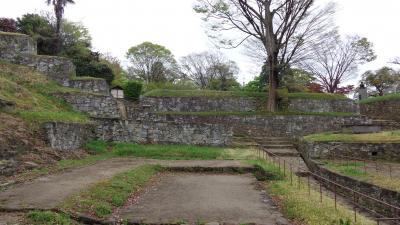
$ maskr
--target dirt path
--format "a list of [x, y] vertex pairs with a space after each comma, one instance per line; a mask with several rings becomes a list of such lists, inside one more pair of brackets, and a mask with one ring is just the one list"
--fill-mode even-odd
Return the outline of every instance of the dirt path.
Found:
[[127, 158], [115, 158], [106, 161], [102, 161], [94, 165], [75, 169], [59, 174], [51, 175], [40, 178], [28, 183], [18, 185], [0, 193], [0, 208], [5, 209], [13, 209], [17, 210], [26, 209], [50, 209], [54, 208], [66, 198], [85, 189], [90, 185], [109, 178], [118, 173], [138, 167], [145, 164], [158, 164], [163, 166], [186, 167], [248, 167], [237, 161], [221, 161], [217, 160], [211, 161], [171, 161], [151, 160]]
[[0, 213], [0, 225], [19, 225], [24, 224], [25, 218], [23, 213]]
[[212, 222], [240, 224], [264, 224], [273, 225], [278, 224], [285, 225], [289, 223], [276, 208], [261, 190], [257, 190], [256, 186], [257, 182], [253, 175], [226, 175], [194, 174], [182, 174], [178, 173], [167, 175], [161, 178], [161, 181], [150, 190], [141, 196], [136, 204], [130, 206], [121, 213], [122, 218], [147, 224], [164, 224], [180, 222], [184, 222], [187, 224], [194, 224]]

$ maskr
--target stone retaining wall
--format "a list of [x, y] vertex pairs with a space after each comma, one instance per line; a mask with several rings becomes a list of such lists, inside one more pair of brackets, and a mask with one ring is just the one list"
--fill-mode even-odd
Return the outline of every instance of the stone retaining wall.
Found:
[[98, 120], [98, 124], [96, 131], [96, 136], [102, 140], [122, 142], [148, 143], [167, 144], [181, 144], [207, 146], [226, 146], [230, 145], [233, 133], [230, 127], [219, 124], [212, 124], [180, 123], [156, 121], [143, 121], [121, 120]]
[[69, 87], [79, 89], [85, 92], [89, 92], [96, 93], [104, 95], [110, 95], [110, 88], [106, 81], [107, 80], [102, 79], [90, 78], [80, 79], [79, 77], [76, 79], [72, 79], [69, 83]]
[[34, 55], [30, 55], [22, 54], [15, 57], [15, 58], [9, 61], [12, 63], [27, 66], [32, 68], [46, 75], [51, 79], [57, 81], [60, 85], [65, 86], [69, 86], [70, 78], [75, 76], [75, 67], [71, 60], [66, 58], [60, 57], [50, 56]]
[[91, 140], [95, 138], [94, 130], [95, 126], [92, 124], [84, 124], [68, 123], [50, 122], [43, 125], [44, 129], [46, 140], [51, 148], [58, 150], [63, 150], [61, 151], [77, 149], [81, 147], [86, 143]]
[[37, 46], [35, 41], [30, 37], [26, 35], [10, 33], [0, 32], [0, 58], [4, 60], [11, 59], [13, 59], [16, 55], [23, 54], [27, 54], [36, 55], [37, 53]]
[[4, 60], [12, 63], [27, 66], [32, 68], [48, 76], [52, 79], [56, 81], [60, 84], [64, 86], [69, 86], [69, 81], [71, 77], [75, 75], [75, 67], [71, 60], [62, 57], [48, 56], [37, 55], [37, 44], [30, 36], [19, 34], [8, 33], [0, 32], [0, 60]]
[[331, 156], [335, 155], [339, 156], [341, 155], [353, 157], [373, 160], [378, 159], [394, 161], [400, 161], [400, 143], [353, 143], [331, 142], [307, 142], [308, 147], [307, 148], [311, 158], [316, 158], [325, 159]]
[[121, 113], [118, 104], [117, 100], [110, 96], [98, 95], [86, 93], [68, 93], [66, 94], [56, 94], [56, 96], [64, 100], [72, 106], [74, 110], [81, 112], [86, 113], [90, 116], [96, 118], [112, 118], [116, 119], [121, 118]]
[[[337, 183], [343, 186], [348, 187], [359, 192], [395, 206], [400, 207], [400, 193], [395, 191], [390, 190], [368, 183], [351, 178], [331, 171], [325, 168], [321, 167], [319, 163], [309, 158], [308, 159], [309, 145], [303, 140], [299, 140], [297, 144], [298, 149], [302, 155], [308, 167], [312, 172], [317, 174], [328, 179]], [[369, 209], [374, 210], [383, 214], [391, 218], [400, 216], [400, 211], [396, 216], [392, 212], [385, 209], [384, 205], [378, 203], [370, 200], [364, 197], [358, 197], [358, 203]], [[336, 190], [344, 196], [352, 199], [354, 197], [352, 192], [341, 188], [336, 188]], [[329, 189], [334, 190], [332, 184], [322, 181], [320, 181]]]
[[153, 121], [162, 121], [178, 123], [182, 124], [189, 123], [221, 124], [231, 126], [233, 130], [236, 134], [260, 135], [261, 134], [265, 136], [287, 136], [289, 137], [304, 136], [309, 134], [340, 130], [343, 124], [364, 122], [364, 118], [356, 116], [342, 117], [318, 116], [299, 116], [295, 115], [291, 116], [200, 116], [178, 115], [167, 115], [147, 114], [143, 114], [138, 117], [142, 120]]
[[[149, 110], [153, 112], [201, 112], [224, 111], [232, 111], [245, 112], [258, 111], [262, 109], [264, 103], [260, 99], [247, 97], [143, 97], [140, 104], [149, 106]], [[324, 100], [302, 99], [289, 99], [288, 111], [309, 112], [336, 112], [359, 113], [359, 105], [354, 101], [349, 99], [347, 100]]]
[[365, 104], [360, 104], [360, 108], [361, 114], [372, 118], [388, 120], [393, 120], [400, 121], [400, 100], [391, 100], [387, 101], [377, 102]]
[[360, 113], [359, 104], [354, 101], [349, 99], [347, 100], [323, 100], [303, 99], [290, 99], [289, 102], [289, 108], [288, 106], [289, 111], [310, 112], [336, 112], [355, 113]]
[[261, 108], [261, 104], [259, 100], [255, 98], [235, 97], [171, 97], [143, 97], [141, 100], [141, 104], [150, 106], [148, 110], [155, 112], [197, 112], [220, 111], [238, 111], [245, 112], [256, 111]]

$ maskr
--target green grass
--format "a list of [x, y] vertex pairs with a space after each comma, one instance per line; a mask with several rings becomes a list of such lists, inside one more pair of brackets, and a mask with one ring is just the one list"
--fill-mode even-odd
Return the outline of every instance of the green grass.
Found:
[[354, 178], [354, 179], [370, 183], [387, 189], [396, 191], [400, 191], [400, 179], [397, 177], [390, 177], [388, 170], [388, 167], [386, 172], [382, 171], [375, 171], [370, 168], [365, 171], [363, 163], [357, 162], [358, 163], [350, 162], [336, 162], [325, 160], [322, 162], [324, 167], [328, 169], [343, 175]]
[[394, 94], [388, 94], [383, 96], [373, 97], [372, 97], [359, 101], [360, 104], [372, 104], [372, 103], [388, 101], [395, 100], [400, 100], [400, 93], [396, 93]]
[[81, 81], [85, 81], [100, 80], [104, 80], [103, 78], [99, 78], [87, 76], [74, 76], [73, 75], [72, 80]]
[[145, 165], [129, 171], [121, 173], [108, 180], [99, 183], [92, 186], [78, 195], [71, 197], [61, 204], [61, 208], [67, 212], [84, 214], [89, 215], [93, 215], [99, 218], [105, 218], [111, 215], [114, 209], [123, 206], [130, 196], [131, 196], [147, 183], [151, 178], [162, 170], [160, 166], [153, 166]]
[[202, 90], [173, 90], [161, 89], [157, 89], [148, 92], [144, 94], [144, 96], [149, 97], [246, 97], [263, 98], [267, 98], [267, 93], [257, 92], [232, 91], [224, 91]]
[[32, 211], [27, 214], [27, 219], [30, 225], [72, 225], [77, 223], [73, 222], [69, 216], [48, 211]]
[[255, 159], [251, 159], [253, 160], [246, 160], [247, 163], [253, 165], [257, 166], [261, 168], [265, 171], [267, 171], [270, 176], [268, 179], [270, 181], [275, 181], [282, 180], [285, 178], [283, 173], [278, 169], [280, 168], [270, 163], [266, 163], [265, 160]]
[[335, 163], [327, 161], [325, 161], [323, 165], [329, 169], [330, 169], [340, 173], [346, 176], [360, 178], [366, 178], [367, 176], [363, 168], [364, 164], [359, 162], [339, 163]]
[[323, 133], [306, 136], [303, 138], [307, 141], [314, 142], [333, 142], [356, 143], [400, 143], [400, 130], [395, 131], [390, 131], [377, 133], [367, 134], [358, 134], [336, 133]]
[[319, 191], [313, 189], [312, 188], [309, 195], [305, 180], [303, 180], [300, 189], [297, 184], [297, 178], [295, 175], [293, 185], [291, 184], [289, 176], [286, 174], [285, 179], [277, 166], [273, 165], [266, 161], [260, 161], [256, 164], [261, 166], [269, 173], [275, 173], [277, 178], [282, 178], [276, 180], [268, 181], [265, 185], [267, 192], [280, 201], [281, 208], [285, 216], [290, 219], [299, 222], [295, 224], [320, 225], [340, 225], [340, 220], [345, 221], [351, 221], [351, 225], [373, 225], [377, 223], [361, 215], [358, 215], [358, 222], [356, 223], [352, 221], [354, 217], [352, 209], [350, 207], [338, 204], [338, 210], [335, 210], [334, 204], [334, 200], [330, 197], [324, 194], [322, 204], [320, 201]]
[[91, 153], [97, 154], [102, 153], [106, 153], [107, 150], [109, 145], [107, 142], [99, 140], [96, 140], [89, 142], [85, 144], [84, 148]]
[[17, 115], [26, 121], [30, 123], [35, 123], [54, 122], [85, 123], [89, 123], [89, 118], [85, 115], [80, 113], [74, 112], [48, 112], [50, 111], [44, 112], [19, 111], [18, 110]]
[[224, 148], [212, 147], [187, 146], [185, 145], [142, 145], [126, 143], [107, 143], [103, 141], [91, 141], [85, 145], [86, 150], [95, 155], [90, 155], [82, 159], [64, 160], [60, 160], [53, 166], [46, 168], [35, 169], [19, 175], [21, 180], [31, 179], [52, 173], [55, 173], [66, 170], [95, 164], [101, 161], [119, 157], [138, 157], [165, 160], [196, 160], [233, 159], [246, 159], [250, 157], [247, 152], [233, 150]]
[[136, 157], [150, 158], [154, 159], [173, 160], [188, 160], [193, 159], [204, 160], [219, 159], [223, 158], [227, 154], [225, 149], [221, 148], [213, 147], [202, 147], [183, 145], [143, 145], [124, 143], [116, 144], [113, 150], [113, 155], [123, 157], [129, 156]]
[[303, 99], [322, 100], [348, 100], [348, 98], [344, 95], [338, 94], [320, 93], [289, 93], [288, 95], [289, 99]]
[[0, 35], [4, 35], [15, 36], [27, 36], [27, 37], [29, 36], [24, 34], [12, 32], [6, 32], [0, 31]]
[[12, 113], [25, 119], [30, 123], [35, 122], [40, 123], [50, 121], [75, 122], [85, 122], [89, 119], [83, 114], [74, 112], [71, 106], [64, 101], [52, 96], [55, 93], [77, 93], [79, 90], [59, 86], [56, 82], [50, 80], [44, 75], [34, 71], [33, 69], [27, 67], [0, 62], [0, 98], [15, 103], [15, 109]]
[[314, 112], [298, 112], [282, 111], [273, 113], [264, 111], [257, 111], [253, 112], [157, 112], [154, 114], [161, 115], [175, 115], [180, 116], [178, 115], [185, 116], [239, 116], [243, 117], [250, 116], [316, 116], [337, 117], [345, 117], [354, 116], [358, 115], [353, 113], [331, 112], [322, 113]]

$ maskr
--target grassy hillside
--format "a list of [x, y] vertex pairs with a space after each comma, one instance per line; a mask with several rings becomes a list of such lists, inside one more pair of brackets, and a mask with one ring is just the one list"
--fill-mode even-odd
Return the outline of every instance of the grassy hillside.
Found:
[[52, 93], [59, 92], [73, 92], [77, 90], [59, 86], [56, 82], [48, 80], [47, 77], [27, 67], [10, 64], [4, 62], [0, 62], [0, 98], [7, 101], [13, 102], [15, 105], [15, 109], [11, 113], [16, 115], [24, 119], [29, 122], [63, 121], [66, 122], [88, 122], [88, 117], [82, 114], [73, 111], [71, 107], [61, 100], [51, 96]]

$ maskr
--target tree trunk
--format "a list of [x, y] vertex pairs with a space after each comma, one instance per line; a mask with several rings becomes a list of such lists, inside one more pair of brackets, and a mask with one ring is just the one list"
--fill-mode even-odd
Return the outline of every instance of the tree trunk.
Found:
[[55, 7], [56, 13], [56, 46], [55, 53], [58, 54], [60, 53], [61, 47], [61, 32], [62, 18], [62, 14], [59, 8], [57, 7]]
[[276, 112], [277, 108], [277, 95], [276, 91], [278, 83], [278, 76], [276, 68], [276, 60], [272, 59], [270, 59], [268, 60], [269, 72], [269, 86], [268, 101], [267, 110], [270, 112]]

